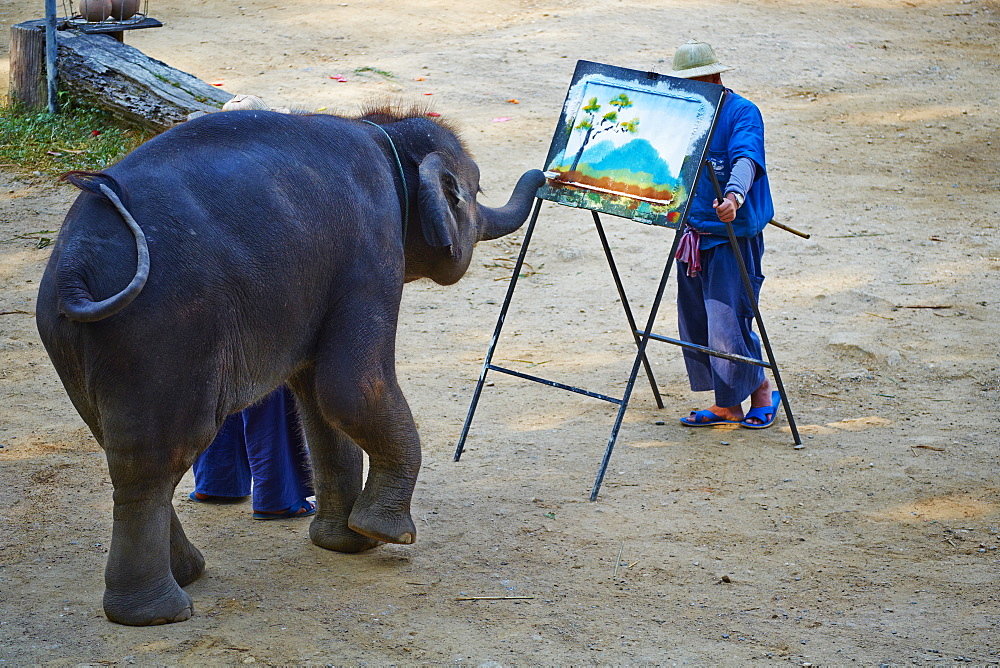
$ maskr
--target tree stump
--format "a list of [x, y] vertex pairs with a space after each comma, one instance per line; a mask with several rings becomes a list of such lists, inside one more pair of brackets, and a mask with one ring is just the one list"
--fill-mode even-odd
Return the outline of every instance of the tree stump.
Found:
[[45, 33], [43, 20], [37, 20], [11, 26], [9, 49], [10, 59], [8, 103], [12, 106], [19, 106], [29, 109], [42, 109], [47, 107], [48, 100], [46, 76], [45, 49]]
[[[234, 96], [193, 76], [147, 56], [140, 51], [107, 35], [81, 33], [67, 28], [56, 32], [58, 47], [58, 74], [60, 90], [66, 92], [71, 100], [106, 111], [130, 124], [159, 132], [186, 120], [191, 113], [217, 111]], [[47, 106], [44, 58], [44, 21], [30, 21], [11, 27], [11, 100], [35, 108]], [[15, 34], [23, 48], [15, 49]]]

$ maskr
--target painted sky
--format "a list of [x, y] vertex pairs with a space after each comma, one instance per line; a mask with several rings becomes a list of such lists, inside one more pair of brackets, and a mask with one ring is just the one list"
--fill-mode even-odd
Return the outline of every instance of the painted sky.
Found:
[[[619, 112], [619, 121], [627, 121], [636, 118], [640, 119], [637, 133], [607, 132], [592, 136], [589, 146], [604, 141], [610, 141], [618, 147], [638, 138], [646, 139], [655, 147], [669, 167], [672, 176], [676, 178], [694, 140], [694, 135], [704, 106], [696, 100], [663, 95], [640, 90], [624, 88], [619, 84], [587, 81], [579, 98], [585, 103], [595, 96], [602, 108], [595, 117], [595, 121], [608, 112], [616, 110], [608, 102], [623, 91], [634, 105]], [[574, 157], [586, 134], [583, 130], [574, 130], [569, 137], [564, 155]], [[577, 123], [584, 118], [585, 112], [580, 111], [576, 117]], [[636, 165], [636, 171], [641, 171], [641, 166]]]

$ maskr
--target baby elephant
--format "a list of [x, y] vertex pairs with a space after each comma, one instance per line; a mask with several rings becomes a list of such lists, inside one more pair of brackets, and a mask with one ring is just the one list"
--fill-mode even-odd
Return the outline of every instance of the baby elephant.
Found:
[[[493, 209], [478, 204], [479, 170], [449, 127], [416, 113], [375, 110], [355, 119], [324, 115], [289, 115], [254, 109], [213, 114], [183, 124], [148, 142], [102, 173], [70, 173], [66, 178], [83, 190], [67, 214], [40, 286], [36, 313], [39, 334], [73, 403], [105, 451], [114, 488], [113, 535], [105, 577], [104, 608], [109, 620], [134, 626], [184, 621], [193, 613], [192, 599], [181, 589], [204, 572], [204, 558], [186, 537], [171, 502], [175, 487], [227, 418], [287, 382], [297, 397], [312, 458], [319, 509], [309, 529], [318, 547], [356, 553], [382, 542], [413, 543], [417, 533], [409, 509], [421, 458], [417, 430], [395, 374], [394, 347], [402, 284], [425, 276], [443, 285], [455, 283], [468, 268], [475, 243], [513, 233], [525, 220], [543, 176], [537, 169], [523, 174], [506, 206]], [[369, 475], [362, 484], [362, 449], [369, 455]]]

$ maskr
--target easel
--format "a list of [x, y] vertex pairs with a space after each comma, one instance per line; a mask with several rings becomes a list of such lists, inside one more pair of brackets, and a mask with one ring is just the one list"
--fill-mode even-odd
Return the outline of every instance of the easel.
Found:
[[[591, 502], [596, 500], [608, 466], [641, 365], [644, 369], [659, 409], [664, 406], [645, 352], [651, 339], [702, 352], [709, 355], [770, 369], [781, 396], [782, 404], [797, 448], [803, 447], [773, 353], [732, 224], [726, 223], [729, 242], [738, 261], [744, 287], [749, 298], [766, 360], [731, 354], [677, 339], [656, 334], [652, 330], [681, 238], [687, 213], [686, 208], [678, 224], [669, 254], [644, 329], [638, 329], [598, 212], [591, 211], [630, 329], [637, 347], [637, 352], [623, 396], [616, 398], [495, 365], [492, 360], [535, 227], [543, 200], [539, 198], [536, 202], [527, 228], [495, 329], [473, 396], [454, 456], [456, 463], [461, 457], [474, 415], [489, 371], [495, 371], [538, 383], [602, 400], [617, 405], [618, 411], [590, 497]], [[707, 169], [718, 200], [722, 201], [723, 195], [714, 171], [706, 162], [704, 154], [700, 158], [700, 168]]]

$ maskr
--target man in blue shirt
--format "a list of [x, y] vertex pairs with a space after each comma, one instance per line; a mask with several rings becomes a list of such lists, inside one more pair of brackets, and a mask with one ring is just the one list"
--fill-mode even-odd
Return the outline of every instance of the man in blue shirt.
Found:
[[[765, 162], [763, 123], [760, 112], [753, 103], [726, 88], [707, 158], [720, 184], [725, 184], [723, 202], [717, 201], [714, 187], [705, 169], [700, 172], [678, 252], [678, 318], [680, 339], [716, 350], [761, 359], [760, 340], [752, 330], [753, 308], [740, 275], [738, 261], [729, 242], [725, 222], [731, 222], [757, 300], [764, 277], [760, 269], [764, 246], [762, 231], [774, 215]], [[692, 391], [714, 391], [715, 404], [705, 410], [695, 411], [680, 420], [686, 426], [697, 427], [736, 423], [748, 428], [767, 428], [774, 422], [780, 397], [760, 367], [684, 349], [684, 357]], [[719, 63], [710, 45], [702, 42], [689, 42], [677, 49], [670, 75], [722, 85], [721, 73], [733, 69]], [[751, 409], [745, 414], [741, 404], [749, 397]]]

